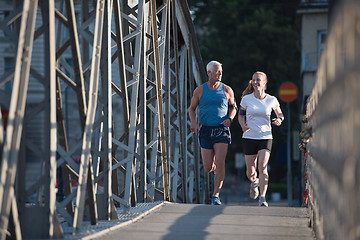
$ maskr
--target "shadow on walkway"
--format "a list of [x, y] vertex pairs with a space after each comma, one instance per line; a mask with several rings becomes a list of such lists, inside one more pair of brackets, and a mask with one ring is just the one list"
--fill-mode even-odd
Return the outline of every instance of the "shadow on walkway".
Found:
[[[222, 214], [225, 206], [221, 206], [201, 205], [197, 206], [191, 205], [192, 206], [189, 212], [185, 214], [178, 219], [171, 225], [169, 229], [168, 228], [169, 233], [162, 238], [163, 240], [186, 239], [195, 239], [199, 240], [206, 239], [206, 236], [210, 234], [207, 229], [211, 224], [212, 219], [216, 216]], [[189, 209], [183, 205], [183, 212]]]

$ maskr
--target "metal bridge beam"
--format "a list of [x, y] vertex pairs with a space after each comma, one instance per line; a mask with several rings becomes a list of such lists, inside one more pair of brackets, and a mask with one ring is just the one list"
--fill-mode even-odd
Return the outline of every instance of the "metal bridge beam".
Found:
[[21, 136], [23, 125], [23, 121], [25, 110], [25, 102], [27, 94], [27, 90], [30, 71], [32, 49], [32, 45], [34, 37], [34, 29], [37, 7], [37, 0], [32, 1], [26, 1], [23, 6], [20, 29], [19, 33], [18, 46], [13, 84], [13, 88], [11, 96], [11, 101], [9, 110], [7, 131], [2, 153], [0, 188], [0, 231], [1, 239], [5, 239], [8, 227], [10, 213], [10, 209], [16, 207], [16, 205], [12, 204], [15, 197], [15, 190], [14, 186], [19, 152]]
[[[14, 39], [17, 28], [10, 28], [11, 24], [19, 24], [18, 32], [16, 64], [14, 73], [1, 78], [0, 88], [7, 82], [12, 80], [13, 86], [9, 108], [8, 124], [5, 135], [1, 126], [0, 137], [5, 136], [1, 143], [0, 225], [1, 239], [5, 239], [7, 233], [16, 238], [26, 237], [37, 238], [62, 237], [63, 233], [58, 220], [58, 216], [72, 226], [75, 234], [82, 228], [83, 220], [96, 224], [99, 219], [116, 219], [115, 205], [125, 211], [139, 202], [164, 200], [179, 202], [204, 202], [201, 184], [202, 174], [196, 137], [188, 133], [187, 108], [193, 89], [201, 82], [204, 72], [187, 6], [177, 0], [151, 1], [140, 0], [136, 1], [104, 0], [91, 2], [67, 0], [57, 2], [51, 1], [25, 1], [21, 10], [16, 9], [8, 23], [2, 25], [10, 38]], [[38, 213], [42, 228], [30, 233], [33, 223], [28, 216], [34, 212]], [[31, 134], [24, 134], [35, 127], [41, 134], [40, 143], [33, 140]], [[44, 58], [43, 65], [31, 60], [36, 54]], [[45, 51], [32, 53], [32, 49], [42, 44]], [[64, 197], [55, 200], [55, 191], [64, 192]], [[33, 119], [42, 118], [43, 125], [34, 125]], [[34, 94], [34, 87], [40, 84], [39, 93]], [[9, 220], [15, 228], [8, 232]], [[77, 13], [81, 15], [81, 21], [76, 20]], [[16, 169], [19, 173], [15, 184]], [[58, 189], [55, 182], [57, 177]]]

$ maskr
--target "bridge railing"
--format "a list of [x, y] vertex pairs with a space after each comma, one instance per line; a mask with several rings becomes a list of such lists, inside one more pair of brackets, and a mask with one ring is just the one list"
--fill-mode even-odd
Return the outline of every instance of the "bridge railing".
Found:
[[201, 165], [199, 149], [196, 138], [190, 133], [187, 112], [192, 92], [206, 77], [186, 1], [175, 0], [125, 1], [116, 0], [78, 1], [31, 0], [27, 1], [15, 1], [13, 10], [2, 20], [3, 33], [16, 48], [15, 67], [0, 78], [0, 84], [1, 98], [1, 108], [9, 111], [7, 116], [1, 115], [1, 120], [7, 120], [6, 128], [0, 127], [1, 158], [0, 197], [0, 239], [10, 238], [62, 238], [63, 232], [60, 221], [72, 226], [75, 234], [80, 229], [84, 220], [89, 220], [93, 225], [99, 221], [117, 218], [115, 207], [121, 207], [126, 211], [137, 203], [162, 200], [178, 202], [205, 202], [209, 191], [205, 175]]
[[308, 120], [304, 127], [303, 134], [306, 142], [307, 188], [309, 195], [309, 207], [311, 215], [311, 222], [319, 239], [359, 239], [360, 209], [360, 173], [360, 94], [360, 27], [360, 1], [340, 1], [330, 23], [330, 28], [326, 44], [326, 48], [323, 52], [317, 73], [317, 78], [312, 92], [308, 100], [306, 116]]

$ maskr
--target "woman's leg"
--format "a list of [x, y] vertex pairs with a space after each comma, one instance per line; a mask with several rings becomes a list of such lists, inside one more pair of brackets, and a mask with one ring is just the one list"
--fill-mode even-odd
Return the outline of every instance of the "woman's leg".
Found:
[[256, 167], [256, 163], [257, 155], [245, 155], [246, 167], [246, 173], [249, 180], [253, 183], [256, 181], [257, 176]]
[[245, 155], [245, 159], [246, 163], [247, 171], [246, 171], [248, 179], [251, 181], [250, 187], [249, 196], [251, 199], [255, 199], [258, 197], [259, 193], [258, 186], [258, 182], [256, 169], [257, 161], [257, 155]]
[[258, 157], [259, 165], [258, 163], [259, 175], [259, 180], [260, 196], [261, 196], [265, 197], [268, 187], [269, 175], [267, 169], [269, 159], [270, 155], [270, 151], [266, 149], [263, 149], [258, 152]]

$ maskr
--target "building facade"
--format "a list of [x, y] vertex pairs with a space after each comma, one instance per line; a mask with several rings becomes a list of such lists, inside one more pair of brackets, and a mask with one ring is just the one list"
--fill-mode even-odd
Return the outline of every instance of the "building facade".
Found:
[[322, 51], [325, 45], [328, 27], [328, 0], [302, 0], [300, 7], [297, 12], [301, 23], [301, 42], [300, 40], [301, 48], [301, 68], [302, 88], [300, 92], [302, 92], [302, 105], [305, 106], [307, 98], [311, 92], [316, 78], [316, 74]]

